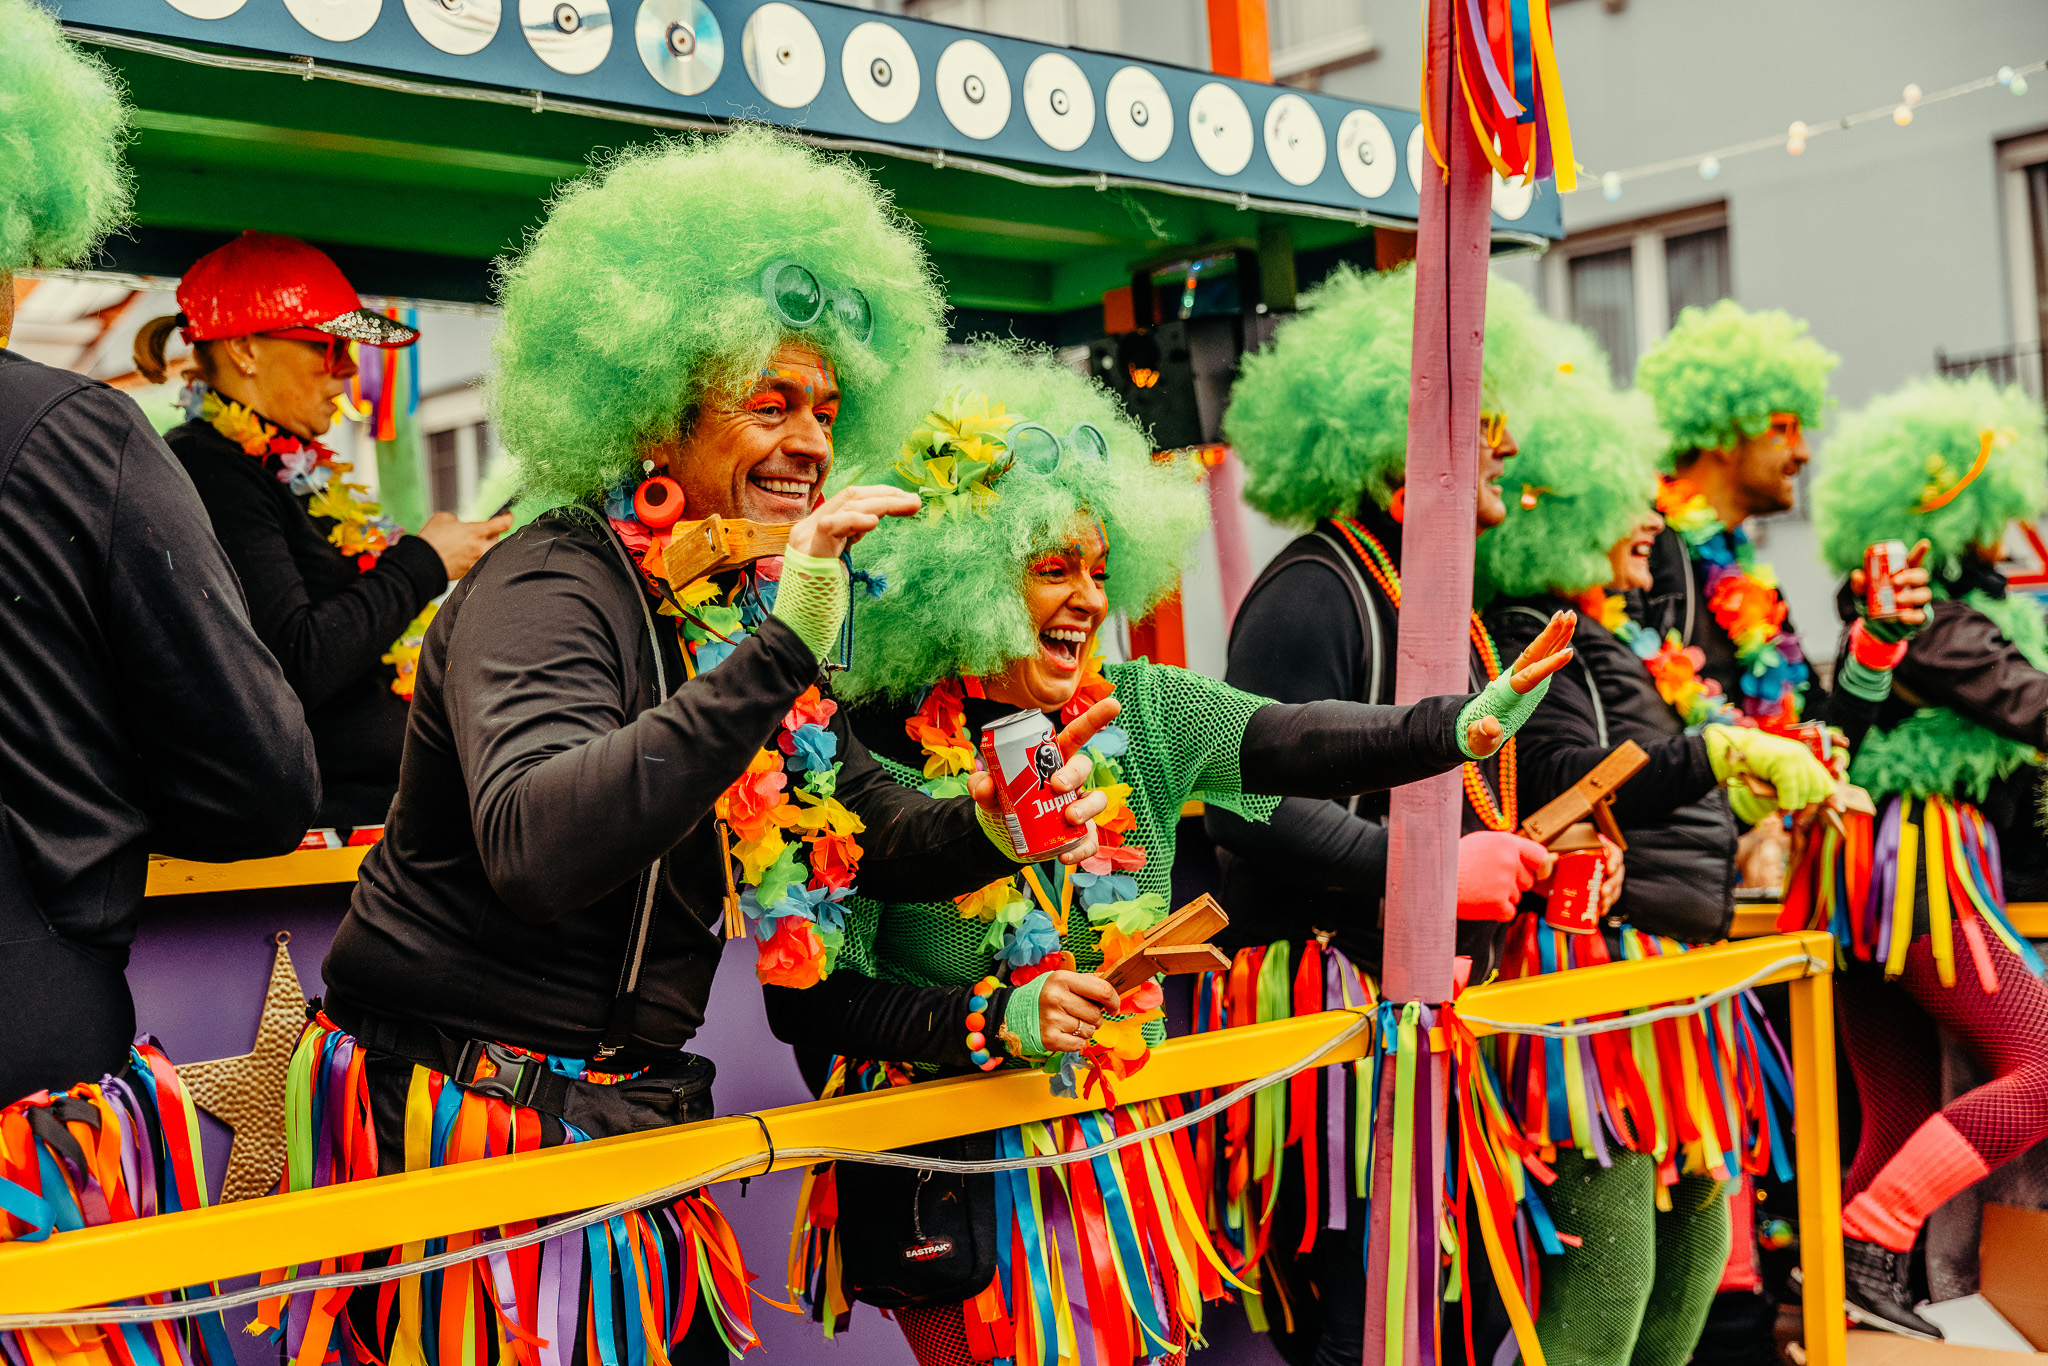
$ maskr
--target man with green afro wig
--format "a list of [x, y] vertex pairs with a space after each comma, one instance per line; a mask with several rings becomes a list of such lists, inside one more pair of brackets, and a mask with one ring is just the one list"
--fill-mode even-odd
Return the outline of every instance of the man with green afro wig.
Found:
[[[1180, 813], [1191, 799], [1260, 823], [1283, 795], [1328, 802], [1430, 776], [1493, 753], [1527, 716], [1564, 657], [1539, 647], [1479, 696], [1435, 697], [1410, 706], [1282, 705], [1176, 667], [1104, 660], [1100, 638], [1113, 613], [1136, 618], [1171, 590], [1205, 523], [1206, 500], [1187, 462], [1155, 462], [1145, 436], [1106, 389], [1046, 355], [989, 345], [947, 367], [945, 396], [911, 432], [893, 463], [861, 471], [917, 494], [921, 512], [880, 526], [860, 544], [855, 562], [889, 589], [856, 608], [855, 659], [840, 692], [857, 701], [852, 728], [902, 785], [937, 797], [962, 790], [983, 734], [1024, 714], [1073, 749], [1075, 727], [1116, 719], [1085, 745], [1091, 787], [1111, 800], [1097, 827], [1101, 853], [1073, 870], [1053, 866], [1010, 876], [952, 903], [852, 897], [839, 962], [894, 989], [891, 1009], [832, 981], [805, 991], [769, 991], [770, 1020], [782, 1038], [863, 1060], [936, 1070], [999, 1067], [1006, 1058], [1052, 1072], [1063, 1095], [1086, 1089], [1075, 1074], [1101, 1068], [1112, 1087], [1159, 1037], [1159, 987], [1148, 978], [1120, 992], [1099, 974], [1167, 916]], [[894, 1176], [865, 1166], [836, 1173], [845, 1287], [805, 1279], [791, 1290], [825, 1305], [896, 1280], [862, 1281], [877, 1264], [856, 1211], [903, 1187]], [[967, 1338], [961, 1306], [926, 1306], [897, 1314], [921, 1362], [941, 1362]], [[1141, 1215], [1116, 1212], [1114, 1238], [1077, 1229], [1077, 1265], [1106, 1264], [1120, 1248], [1163, 1246]], [[1149, 1355], [1190, 1342], [1199, 1330], [1200, 1296], [1179, 1293]], [[1176, 1284], [1170, 1264], [1124, 1268], [1149, 1315], [1151, 1284]], [[1011, 1197], [1026, 1245], [1042, 1245], [1037, 1195]], [[1026, 1266], [1004, 1287], [1012, 1315], [1035, 1304]], [[1150, 1207], [1168, 1209], [1173, 1194], [1155, 1180]], [[1057, 1304], [1061, 1340], [1070, 1340], [1074, 1316]], [[1012, 1130], [996, 1146], [1022, 1151], [1024, 1136]]]
[[[502, 320], [490, 400], [537, 517], [492, 548], [460, 581], [428, 630], [418, 665], [400, 789], [354, 905], [326, 958], [327, 1010], [304, 1048], [339, 1047], [351, 1036], [369, 1068], [322, 1077], [292, 1121], [312, 1125], [322, 1106], [369, 1112], [386, 1134], [429, 1122], [411, 1078], [432, 1074], [510, 1102], [544, 1147], [709, 1116], [709, 1066], [681, 1051], [701, 1026], [723, 939], [751, 934], [764, 982], [815, 983], [840, 952], [849, 895], [939, 900], [971, 891], [1019, 867], [986, 775], [939, 801], [898, 785], [849, 731], [827, 671], [844, 665], [849, 549], [884, 520], [917, 513], [916, 494], [880, 483], [824, 490], [841, 453], [858, 466], [894, 448], [934, 385], [941, 300], [916, 237], [861, 170], [757, 127], [657, 143], [619, 156], [563, 190], [520, 255], [502, 264]], [[639, 1278], [572, 1234], [514, 1275], [519, 1303], [552, 1302], [556, 1274], [574, 1292], [563, 1334], [606, 1333], [605, 1360], [718, 1361], [753, 1342], [742, 1275], [719, 1282], [736, 1292], [672, 1328], [665, 1309], [729, 1239], [708, 1196], [691, 1194], [679, 1210], [631, 1215], [665, 1250], [659, 1277]], [[460, 1336], [460, 1296], [390, 1330], [374, 1296], [357, 1295], [342, 1318], [356, 1357], [390, 1360]], [[1061, 857], [1088, 859], [1106, 796], [1074, 793], [1086, 771], [1079, 759], [1048, 774], [1073, 837]], [[378, 1175], [337, 1160], [332, 1181]], [[483, 1340], [463, 1363], [480, 1366], [496, 1351]], [[382, 1170], [406, 1160], [394, 1140]]]
[[[1281, 323], [1272, 344], [1245, 360], [1225, 418], [1225, 433], [1246, 467], [1246, 500], [1272, 519], [1309, 528], [1270, 563], [1246, 596], [1233, 623], [1226, 680], [1240, 689], [1290, 704], [1385, 703], [1394, 698], [1415, 293], [1415, 268], [1404, 266], [1381, 274], [1342, 269], [1303, 296], [1301, 313]], [[1231, 946], [1271, 963], [1334, 950], [1376, 976], [1380, 965], [1380, 906], [1387, 870], [1386, 796], [1373, 793], [1351, 802], [1290, 796], [1264, 825], [1212, 805], [1205, 820], [1219, 851]], [[1459, 844], [1458, 944], [1479, 980], [1490, 973], [1519, 898], [1551, 865], [1546, 850], [1514, 833], [1523, 812], [1512, 789], [1512, 750], [1465, 765], [1464, 835]], [[1243, 1210], [1249, 1246], [1277, 1249], [1270, 1263], [1295, 1284], [1287, 1300], [1305, 1315], [1302, 1339], [1325, 1360], [1357, 1360], [1363, 1329], [1363, 1204], [1335, 1194], [1324, 1211], [1291, 1193], [1279, 1207], [1315, 1209], [1310, 1228], [1274, 1228], [1272, 1213], [1256, 1200]], [[1543, 367], [1544, 320], [1528, 293], [1497, 277], [1488, 280], [1475, 534], [1504, 516], [1502, 477], [1515, 453], [1519, 400]], [[1507, 664], [1474, 619], [1469, 686], [1486, 689]], [[1278, 1251], [1307, 1247], [1299, 1259]]]
[[[1725, 936], [1733, 916], [1738, 802], [1752, 821], [1824, 800], [1835, 788], [1835, 776], [1800, 743], [1743, 726], [1727, 711], [1697, 732], [1680, 711], [1699, 688], [1684, 649], [1639, 624], [1641, 592], [1650, 582], [1648, 553], [1664, 524], [1653, 506], [1665, 437], [1644, 394], [1613, 389], [1607, 361], [1580, 330], [1557, 323], [1557, 365], [1520, 406], [1519, 498], [1510, 500], [1505, 521], [1479, 539], [1479, 581], [1490, 595], [1485, 624], [1504, 650], [1531, 636], [1562, 606], [1577, 605], [1576, 660], [1519, 738], [1521, 798], [1532, 809], [1557, 798], [1624, 744], [1639, 746], [1646, 760], [1609, 808], [1627, 840], [1624, 879], [1604, 928], [1575, 920], [1559, 886], [1549, 888], [1544, 914], [1524, 916], [1512, 931], [1503, 976], [1526, 977], [1640, 956], [1646, 950], [1666, 955]], [[1629, 1054], [1585, 1055], [1582, 1066], [1563, 1073], [1527, 1040], [1505, 1040], [1495, 1060], [1532, 1144], [1557, 1148], [1557, 1180], [1543, 1196], [1560, 1232], [1572, 1238], [1544, 1258], [1537, 1332], [1548, 1359], [1578, 1366], [1678, 1366], [1690, 1358], [1715, 1299], [1731, 1236], [1723, 1180], [1741, 1174], [1741, 1154], [1758, 1153], [1766, 1117], [1752, 1113], [1740, 1088], [1710, 1069], [1691, 1084], [1673, 1069], [1644, 1068]], [[1714, 1044], [1737, 1058], [1727, 1078], [1757, 1075], [1761, 1017], [1745, 1002], [1739, 1026]], [[1599, 1129], [1605, 1097], [1653, 1095], [1622, 1129]], [[1713, 1133], [1733, 1114], [1745, 1119], [1728, 1147], [1685, 1142], [1684, 1133]], [[1771, 801], [1750, 790], [1745, 775], [1767, 783]]]
[[[207, 1180], [194, 1151], [180, 1154], [139, 1126], [112, 1126], [82, 1149], [62, 1135], [65, 1119], [149, 1090], [167, 1115], [193, 1103], [153, 1038], [141, 1037], [124, 969], [141, 917], [148, 854], [215, 862], [286, 854], [302, 840], [321, 795], [313, 748], [297, 697], [249, 624], [242, 589], [191, 482], [131, 398], [108, 386], [6, 349], [21, 269], [62, 269], [88, 256], [127, 215], [129, 175], [121, 160], [130, 111], [109, 69], [70, 43], [52, 16], [28, 0], [0, 0], [0, 401], [0, 577], [11, 606], [0, 618], [0, 996], [0, 1108], [28, 1134], [28, 1163], [63, 1164], [77, 1189], [188, 1191]], [[0, 1356], [42, 1361], [119, 1334], [111, 1327], [0, 1332]], [[221, 1332], [188, 1320], [166, 1324], [157, 1355], [169, 1366], [228, 1358]], [[88, 1226], [136, 1218], [127, 1200], [84, 1200], [75, 1206]], [[23, 1225], [26, 1238], [48, 1235], [48, 1213]]]
[[1669, 439], [1667, 473], [1658, 504], [1670, 526], [1654, 548], [1647, 620], [1661, 633], [1675, 628], [1686, 646], [1704, 652], [1700, 673], [1745, 714], [1768, 726], [1789, 727], [1821, 701], [1769, 566], [1756, 563], [1745, 525], [1750, 518], [1788, 511], [1794, 504], [1797, 477], [1811, 456], [1804, 433], [1819, 426], [1828, 403], [1827, 378], [1838, 359], [1807, 336], [1807, 325], [1778, 310], [1751, 313], [1730, 299], [1706, 308], [1688, 308], [1637, 365], [1636, 383], [1650, 397]]
[[[1979, 373], [1963, 380], [1917, 379], [1842, 419], [1813, 490], [1814, 512], [1828, 564], [1850, 578], [1841, 595], [1845, 662], [1894, 667], [1896, 682], [1854, 760], [1850, 775], [1877, 800], [1876, 817], [1852, 815], [1842, 839], [1823, 842], [1787, 891], [1787, 917], [1836, 932], [1848, 969], [1838, 977], [1847, 1044], [1865, 1114], [1857, 1155], [1845, 1176], [1843, 1225], [1852, 1317], [1911, 1335], [1940, 1336], [1914, 1309], [1912, 1251], [1931, 1212], [2048, 1136], [2048, 1000], [2040, 958], [2005, 916], [2006, 901], [2048, 899], [2048, 846], [2035, 819], [2042, 750], [2048, 749], [2048, 632], [2039, 598], [2009, 589], [1998, 567], [2009, 523], [2048, 509], [2048, 445], [2040, 403]], [[1887, 560], [1916, 542], [1925, 546], [1935, 599], [1924, 629], [1883, 632], [1863, 572], [1868, 547]], [[1938, 1025], [1961, 1041], [1994, 1080], [1940, 1105]]]

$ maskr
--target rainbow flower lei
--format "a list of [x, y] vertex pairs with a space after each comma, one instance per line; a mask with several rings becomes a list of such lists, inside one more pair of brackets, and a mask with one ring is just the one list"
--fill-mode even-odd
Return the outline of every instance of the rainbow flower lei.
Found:
[[[814, 685], [798, 697], [780, 723], [773, 747], [760, 749], [744, 773], [713, 804], [728, 875], [727, 934], [744, 933], [738, 915], [751, 923], [758, 950], [757, 975], [764, 984], [806, 988], [830, 975], [843, 944], [845, 911], [863, 851], [856, 838], [865, 828], [861, 818], [835, 798], [842, 763], [830, 724], [839, 707]], [[677, 588], [667, 581], [662, 554], [673, 533], [651, 531], [632, 514], [636, 479], [608, 489], [604, 510], [661, 600], [660, 613], [677, 618], [689, 678], [718, 667], [765, 620], [774, 605], [783, 565], [780, 556], [760, 560], [743, 568], [729, 588], [709, 579]]]
[[1667, 703], [1672, 705], [1690, 730], [1712, 722], [1746, 723], [1783, 734], [1799, 722], [1803, 690], [1810, 676], [1798, 636], [1784, 629], [1787, 611], [1770, 566], [1756, 563], [1751, 543], [1742, 529], [1728, 529], [1690, 481], [1666, 476], [1660, 483], [1657, 508], [1686, 542], [1691, 558], [1707, 563], [1707, 608], [1731, 640], [1741, 672], [1739, 707], [1720, 695], [1716, 684], [1697, 675], [1705, 656], [1695, 648], [1685, 648], [1674, 632], [1659, 641], [1649, 630], [1627, 619], [1619, 597], [1610, 597], [1602, 605], [1600, 618], [1644, 660]]
[[[1137, 821], [1127, 802], [1132, 789], [1117, 760], [1128, 751], [1129, 735], [1113, 724], [1101, 730], [1085, 748], [1093, 765], [1086, 789], [1104, 791], [1110, 807], [1096, 823], [1098, 854], [1072, 869], [1055, 861], [1023, 868], [1017, 874], [955, 899], [961, 917], [988, 925], [981, 947], [1012, 985], [1022, 985], [1053, 970], [1074, 970], [1074, 956], [1061, 948], [1076, 900], [1089, 920], [1104, 964], [1120, 960], [1169, 913], [1165, 898], [1155, 892], [1140, 893], [1133, 875], [1147, 864], [1147, 850], [1124, 843]], [[1123, 995], [1120, 1013], [1106, 1018], [1082, 1054], [1055, 1054], [1041, 1063], [1059, 1096], [1087, 1094], [1100, 1084], [1108, 1103], [1114, 1104], [1113, 1083], [1140, 1070], [1150, 1057], [1143, 1026], [1164, 1017], [1159, 983], [1149, 980]], [[966, 793], [966, 775], [976, 768], [976, 747], [968, 735], [963, 698], [982, 695], [979, 680], [948, 679], [934, 686], [905, 728], [926, 755], [924, 794], [941, 798]], [[1081, 685], [1059, 714], [1059, 725], [1068, 724], [1114, 691], [1103, 675], [1099, 642], [1092, 642]]]

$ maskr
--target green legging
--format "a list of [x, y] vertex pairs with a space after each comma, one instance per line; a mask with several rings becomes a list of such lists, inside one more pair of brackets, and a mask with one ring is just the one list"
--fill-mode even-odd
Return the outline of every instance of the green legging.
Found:
[[1538, 1339], [1551, 1366], [1684, 1366], [1697, 1343], [1730, 1250], [1730, 1224], [1720, 1181], [1704, 1177], [1684, 1177], [1672, 1190], [1670, 1212], [1655, 1209], [1656, 1164], [1649, 1156], [1619, 1150], [1610, 1169], [1573, 1151], [1558, 1154], [1557, 1181], [1541, 1194], [1560, 1232], [1579, 1236], [1582, 1245], [1542, 1259]]

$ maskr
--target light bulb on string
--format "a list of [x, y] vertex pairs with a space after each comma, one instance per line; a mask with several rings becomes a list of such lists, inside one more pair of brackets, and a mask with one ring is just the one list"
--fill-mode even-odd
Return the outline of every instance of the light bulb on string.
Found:
[[1915, 107], [1923, 100], [1923, 93], [1917, 83], [1908, 83], [1902, 92], [1902, 101], [1908, 107]]
[[1808, 128], [1804, 121], [1794, 121], [1789, 125], [1786, 144], [1788, 154], [1796, 156], [1803, 154], [1806, 146]]
[[2028, 86], [2024, 77], [2016, 74], [2008, 87], [2014, 96], [2024, 96], [2027, 92]]
[[2009, 66], [2001, 66], [1995, 75], [1996, 82], [2002, 86], [2010, 86], [2015, 78], [2014, 70]]
[[1721, 163], [1717, 157], [1710, 155], [1699, 161], [1698, 172], [1701, 178], [1705, 180], [1711, 180], [1717, 177], [1721, 170]]
[[1911, 124], [1914, 116], [1911, 108], [1908, 104], [1902, 103], [1897, 106], [1893, 112], [1892, 118], [1895, 125], [1903, 127]]
[[1617, 202], [1621, 196], [1621, 181], [1618, 173], [1610, 171], [1603, 174], [1600, 181], [1603, 197], [1608, 202]]

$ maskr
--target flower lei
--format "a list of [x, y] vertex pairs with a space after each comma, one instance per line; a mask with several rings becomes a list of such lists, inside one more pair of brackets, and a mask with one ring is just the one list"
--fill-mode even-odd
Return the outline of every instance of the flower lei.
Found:
[[[846, 898], [853, 893], [865, 823], [834, 795], [841, 768], [836, 735], [828, 728], [839, 707], [814, 685], [799, 696], [781, 722], [772, 747], [760, 749], [746, 770], [714, 803], [727, 881], [725, 934], [738, 938], [750, 920], [758, 948], [757, 975], [762, 983], [806, 989], [830, 975], [843, 945]], [[677, 618], [689, 678], [700, 676], [724, 662], [744, 639], [759, 629], [774, 605], [783, 564], [778, 556], [745, 566], [728, 588], [710, 579], [677, 588], [667, 581], [662, 554], [674, 533], [648, 529], [633, 513], [635, 478], [607, 490], [605, 512], [661, 601], [660, 613]]]
[[1716, 682], [1699, 677], [1705, 654], [1670, 632], [1663, 639], [1626, 616], [1625, 600], [1618, 595], [1603, 598], [1597, 617], [1644, 661], [1662, 696], [1690, 731], [1710, 723], [1747, 724], [1784, 735], [1799, 723], [1803, 690], [1810, 675], [1798, 637], [1783, 628], [1787, 613], [1770, 566], [1755, 563], [1750, 540], [1740, 528], [1729, 530], [1690, 481], [1666, 476], [1660, 483], [1657, 508], [1687, 543], [1690, 557], [1707, 562], [1707, 604], [1709, 612], [1730, 638], [1741, 670], [1739, 708], [1722, 695]]
[[[955, 899], [961, 917], [988, 925], [981, 947], [1015, 987], [1055, 970], [1075, 968], [1074, 957], [1061, 947], [1076, 898], [1094, 930], [1104, 964], [1120, 961], [1169, 913], [1165, 898], [1156, 892], [1140, 893], [1133, 874], [1147, 865], [1147, 850], [1124, 843], [1137, 824], [1127, 801], [1132, 791], [1117, 760], [1128, 751], [1129, 733], [1111, 724], [1085, 746], [1093, 765], [1086, 789], [1104, 791], [1110, 806], [1096, 822], [1098, 853], [1074, 869], [1054, 862], [1022, 868], [1017, 874]], [[1082, 1054], [1055, 1054], [1041, 1063], [1059, 1096], [1089, 1095], [1099, 1084], [1108, 1104], [1114, 1104], [1113, 1083], [1139, 1071], [1150, 1057], [1143, 1026], [1163, 1017], [1163, 994], [1156, 980], [1148, 980], [1122, 996], [1121, 1013], [1106, 1018]], [[979, 681], [948, 678], [935, 685], [904, 728], [926, 755], [924, 793], [938, 798], [964, 794], [977, 755], [965, 720], [964, 697], [982, 695]], [[1114, 691], [1103, 675], [1099, 643], [1092, 643], [1081, 684], [1059, 714], [1059, 724], [1068, 724]]]
[[[246, 407], [207, 388], [198, 397], [198, 417], [253, 458], [277, 461], [276, 478], [295, 495], [307, 499], [306, 509], [310, 516], [329, 518], [334, 524], [327, 538], [343, 556], [354, 559], [359, 572], [369, 572], [383, 552], [406, 533], [398, 522], [382, 513], [380, 504], [358, 496], [367, 490], [345, 479], [354, 466], [317, 440], [303, 440], [268, 423]], [[390, 686], [395, 694], [409, 701], [413, 695], [421, 643], [438, 606], [430, 602], [379, 660], [397, 668]]]

